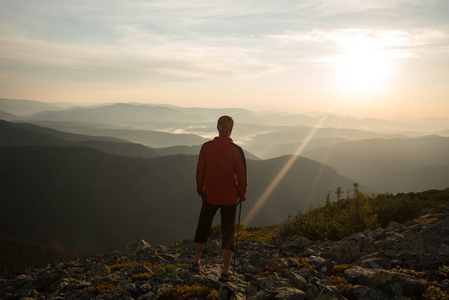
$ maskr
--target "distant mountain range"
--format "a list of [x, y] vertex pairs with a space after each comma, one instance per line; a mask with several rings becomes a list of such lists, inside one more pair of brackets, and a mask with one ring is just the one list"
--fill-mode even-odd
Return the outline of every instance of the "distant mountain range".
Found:
[[[104, 131], [92, 128], [80, 127], [73, 128], [72, 130], [81, 132], [96, 133], [94, 136], [81, 134], [75, 134], [26, 123], [13, 123], [4, 121], [0, 119], [0, 146], [23, 145], [42, 145], [65, 146], [90, 147], [108, 153], [132, 157], [149, 158], [168, 155], [183, 154], [198, 155], [202, 144], [190, 146], [173, 146], [162, 148], [151, 148], [138, 143], [133, 143], [122, 139], [100, 135], [110, 133], [110, 136], [121, 136], [126, 138], [139, 140], [139, 136], [146, 138], [147, 142], [157, 145], [170, 145], [185, 141], [184, 137], [192, 138], [188, 143], [192, 143], [196, 141], [203, 143], [208, 140], [192, 135], [185, 135], [144, 131], [130, 131], [134, 134], [125, 135], [126, 131], [105, 129]], [[245, 151], [247, 159], [259, 160], [259, 158], [247, 151]], [[50, 125], [55, 125], [51, 121]]]
[[3, 111], [1, 109], [0, 112], [0, 120], [13, 121], [17, 121], [21, 119], [17, 116]]
[[401, 137], [405, 138], [408, 136], [396, 134], [380, 134], [375, 132], [363, 131], [354, 129], [338, 128], [316, 128], [305, 126], [295, 126], [274, 130], [270, 132], [257, 135], [244, 144], [247, 149], [262, 158], [278, 157], [279, 156], [293, 153], [303, 146], [305, 150], [311, 150], [323, 146], [331, 146], [342, 142], [375, 138], [381, 138], [388, 139]]
[[103, 136], [94, 137], [86, 135], [72, 134], [30, 124], [22, 123], [12, 123], [0, 120], [0, 146], [38, 145], [55, 146], [90, 147], [105, 152], [120, 155], [134, 157], [151, 158], [159, 156], [155, 151], [145, 146], [110, 137], [101, 137]]
[[422, 191], [428, 189], [444, 189], [449, 187], [449, 138], [445, 137], [431, 136], [430, 137], [391, 139], [373, 139], [341, 143], [304, 152], [302, 155], [337, 169], [342, 174], [351, 177], [380, 191], [396, 193], [397, 192]]

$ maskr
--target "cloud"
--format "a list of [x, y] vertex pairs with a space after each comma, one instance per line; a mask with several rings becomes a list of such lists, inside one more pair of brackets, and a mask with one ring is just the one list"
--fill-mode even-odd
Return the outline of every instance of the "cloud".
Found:
[[[318, 29], [302, 32], [285, 32], [281, 34], [266, 36], [284, 47], [299, 47], [297, 45], [315, 47], [319, 44], [321, 48], [335, 51], [347, 51], [351, 49], [361, 47], [382, 50], [390, 53], [391, 58], [409, 58], [418, 56], [415, 52], [435, 51], [435, 48], [449, 46], [449, 34], [442, 30], [428, 29], [419, 29], [411, 31], [399, 30], [385, 30], [371, 29], [349, 28], [350, 29], [327, 30], [318, 30]], [[320, 57], [319, 61], [324, 61]]]

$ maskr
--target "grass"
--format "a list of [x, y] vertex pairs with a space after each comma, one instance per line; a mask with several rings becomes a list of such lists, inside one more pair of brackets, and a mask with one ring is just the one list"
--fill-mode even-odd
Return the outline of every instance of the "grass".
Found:
[[204, 286], [194, 285], [179, 285], [171, 288], [171, 289], [164, 291], [157, 296], [157, 300], [185, 300], [193, 298], [202, 298], [208, 300], [218, 300], [218, 294], [217, 290]]

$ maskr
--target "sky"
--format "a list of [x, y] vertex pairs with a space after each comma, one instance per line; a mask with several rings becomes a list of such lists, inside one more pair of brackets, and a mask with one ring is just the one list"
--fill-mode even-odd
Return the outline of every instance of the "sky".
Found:
[[449, 0], [311, 0], [181, 1], [55, 0], [24, 1], [20, 0], [0, 0], [0, 98], [26, 99], [47, 102], [93, 103], [132, 102], [170, 104], [188, 107], [239, 107], [255, 109], [271, 109], [295, 112], [317, 111], [332, 112], [361, 117], [393, 118], [422, 117], [449, 117]]

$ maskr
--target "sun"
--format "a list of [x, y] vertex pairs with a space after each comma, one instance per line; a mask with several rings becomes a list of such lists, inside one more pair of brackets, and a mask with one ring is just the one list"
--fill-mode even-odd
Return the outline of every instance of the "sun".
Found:
[[358, 46], [347, 50], [347, 53], [341, 56], [337, 60], [337, 72], [339, 89], [345, 94], [366, 95], [374, 95], [382, 92], [385, 87], [392, 68], [392, 61], [386, 51], [368, 47], [362, 47]]

